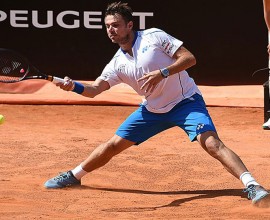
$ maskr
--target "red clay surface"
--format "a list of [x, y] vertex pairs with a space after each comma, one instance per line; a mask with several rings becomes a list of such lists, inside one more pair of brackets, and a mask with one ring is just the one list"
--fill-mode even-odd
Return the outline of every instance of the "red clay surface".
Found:
[[[82, 187], [57, 190], [48, 190], [43, 187], [45, 181], [59, 173], [75, 167], [98, 145], [109, 139], [123, 120], [137, 107], [133, 106], [65, 105], [32, 105], [0, 104], [0, 114], [4, 115], [6, 119], [5, 123], [0, 126], [1, 135], [0, 192], [0, 219], [177, 219], [270, 219], [270, 208], [263, 209], [253, 207], [242, 191], [242, 183], [227, 172], [220, 163], [212, 158], [196, 143], [191, 143], [182, 130], [175, 128], [166, 131], [154, 137], [137, 147], [132, 147], [114, 158], [105, 166], [84, 177], [82, 181]], [[253, 174], [259, 183], [270, 189], [270, 153], [269, 132], [261, 128], [263, 121], [263, 107], [208, 107], [223, 142], [238, 154]], [[26, 99], [37, 99], [36, 95], [22, 94]], [[53, 98], [57, 98], [57, 94], [53, 93]], [[0, 94], [0, 100], [2, 96], [8, 94]], [[207, 94], [206, 99], [211, 100]], [[263, 97], [258, 97], [261, 102]], [[245, 105], [251, 105], [248, 101]], [[13, 96], [9, 95], [11, 101]]]

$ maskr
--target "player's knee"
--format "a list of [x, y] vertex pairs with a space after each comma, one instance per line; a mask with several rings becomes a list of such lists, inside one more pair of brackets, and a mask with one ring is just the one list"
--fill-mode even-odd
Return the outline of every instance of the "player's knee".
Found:
[[208, 153], [212, 156], [216, 158], [218, 158], [220, 154], [221, 149], [224, 147], [223, 143], [219, 140], [213, 137], [208, 138], [205, 142], [205, 147]]

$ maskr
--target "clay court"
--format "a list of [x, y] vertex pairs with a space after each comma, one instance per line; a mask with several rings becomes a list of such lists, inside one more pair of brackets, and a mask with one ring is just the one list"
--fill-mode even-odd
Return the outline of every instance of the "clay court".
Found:
[[[50, 83], [43, 85], [38, 80], [35, 85], [24, 83], [17, 87], [15, 94], [10, 94], [13, 88], [2, 86], [0, 112], [7, 119], [0, 127], [1, 132], [0, 203], [0, 219], [190, 219], [270, 219], [270, 208], [254, 208], [242, 190], [242, 183], [225, 171], [221, 164], [213, 159], [196, 143], [191, 143], [181, 129], [173, 128], [162, 133], [137, 147], [132, 147], [116, 157], [104, 167], [84, 177], [81, 187], [56, 190], [48, 190], [43, 187], [43, 182], [61, 172], [75, 167], [98, 145], [109, 139], [123, 120], [135, 109], [140, 100], [128, 87], [120, 86], [105, 94], [92, 100], [83, 98], [76, 94], [61, 91]], [[241, 86], [239, 87], [200, 87], [218, 131], [219, 135], [223, 142], [238, 154], [258, 181], [270, 190], [270, 154], [269, 131], [262, 129], [263, 117], [263, 86]]]

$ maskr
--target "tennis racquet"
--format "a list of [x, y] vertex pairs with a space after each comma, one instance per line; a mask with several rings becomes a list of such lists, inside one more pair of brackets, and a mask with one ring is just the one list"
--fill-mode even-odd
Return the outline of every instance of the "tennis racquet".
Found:
[[42, 73], [28, 61], [25, 57], [18, 53], [12, 50], [1, 48], [0, 49], [0, 82], [5, 83], [13, 83], [25, 80], [32, 79], [42, 79], [50, 81], [54, 83], [55, 84], [60, 83], [64, 83], [64, 79]]

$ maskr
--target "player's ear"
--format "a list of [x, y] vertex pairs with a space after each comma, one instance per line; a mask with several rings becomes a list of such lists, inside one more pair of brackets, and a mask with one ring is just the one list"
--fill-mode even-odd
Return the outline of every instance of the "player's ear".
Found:
[[133, 21], [129, 21], [127, 25], [127, 26], [129, 29], [133, 29]]

